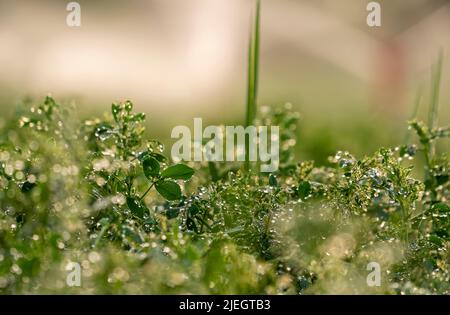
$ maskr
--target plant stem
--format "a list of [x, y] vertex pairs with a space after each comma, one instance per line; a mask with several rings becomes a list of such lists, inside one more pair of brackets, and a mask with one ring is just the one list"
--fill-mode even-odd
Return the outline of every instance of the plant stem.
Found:
[[148, 193], [154, 185], [155, 183], [156, 182], [152, 182], [152, 183], [148, 189], [146, 191], [140, 198], [140, 200], [143, 200]]

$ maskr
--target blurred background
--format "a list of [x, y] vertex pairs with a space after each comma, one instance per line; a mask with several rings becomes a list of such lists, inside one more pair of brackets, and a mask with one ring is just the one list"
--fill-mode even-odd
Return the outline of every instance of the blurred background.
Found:
[[[0, 0], [0, 114], [5, 120], [26, 97], [38, 102], [49, 93], [63, 103], [76, 102], [81, 118], [108, 111], [113, 101], [132, 100], [138, 110], [147, 113], [149, 136], [170, 143], [170, 131], [176, 125], [192, 125], [193, 117], [201, 117], [209, 124], [240, 124], [244, 123], [245, 109], [247, 46], [254, 0], [183, 0], [77, 1], [81, 7], [81, 27], [69, 27], [66, 23], [68, 1], [56, 0]], [[275, 105], [290, 102], [301, 114], [297, 159], [315, 159], [321, 164], [337, 150], [344, 149], [360, 155], [369, 154], [379, 147], [399, 144], [403, 141], [417, 94], [423, 90], [419, 113], [424, 120], [429, 104], [430, 69], [442, 47], [444, 54], [444, 65], [441, 91], [440, 124], [449, 124], [450, 85], [450, 2], [441, 0], [392, 0], [378, 1], [382, 8], [382, 27], [370, 28], [366, 22], [368, 1], [354, 0], [262, 0], [259, 105]]]

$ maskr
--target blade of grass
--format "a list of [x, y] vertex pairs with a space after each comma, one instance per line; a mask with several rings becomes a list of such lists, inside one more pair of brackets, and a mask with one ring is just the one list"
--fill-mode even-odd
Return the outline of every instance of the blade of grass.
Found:
[[[439, 103], [440, 87], [441, 77], [443, 58], [443, 54], [442, 50], [441, 50], [437, 61], [433, 68], [431, 88], [431, 102], [430, 104], [428, 126], [430, 131], [437, 127], [437, 123], [439, 107]], [[432, 150], [434, 150], [434, 146], [432, 146]]]
[[257, 107], [257, 95], [258, 83], [259, 53], [260, 31], [260, 0], [256, 0], [256, 10], [254, 19], [250, 34], [249, 46], [248, 51], [248, 66], [247, 89], [247, 103], [246, 122], [246, 126], [251, 125], [255, 119]]
[[[418, 111], [423, 97], [423, 85], [421, 85], [418, 90], [415, 101], [413, 109], [409, 118], [409, 122], [410, 121], [414, 119], [417, 118]], [[410, 142], [411, 137], [411, 133], [408, 129], [405, 135], [403, 144], [404, 143], [407, 144]]]
[[[259, 66], [260, 32], [260, 13], [261, 5], [260, 0], [256, 0], [256, 10], [251, 29], [248, 52], [248, 62], [247, 85], [246, 119], [245, 126], [247, 127], [253, 124], [256, 117], [257, 109], [257, 98], [258, 84]], [[249, 142], [253, 139], [248, 139], [246, 147], [246, 157], [245, 168], [248, 172], [250, 168], [249, 153]]]
[[[436, 63], [433, 67], [432, 73], [431, 90], [431, 97], [428, 120], [428, 127], [431, 134], [433, 129], [437, 127], [438, 114], [439, 108], [439, 100], [440, 88], [441, 76], [443, 60], [443, 54], [442, 49], [439, 53], [438, 59]], [[429, 141], [426, 146], [425, 152], [424, 152], [426, 161], [425, 178], [426, 181], [430, 181], [433, 183], [432, 186], [433, 187], [436, 185], [435, 178], [431, 175], [432, 163], [433, 158], [435, 154], [435, 145], [434, 141]], [[434, 200], [436, 196], [436, 190], [432, 187], [431, 191]]]

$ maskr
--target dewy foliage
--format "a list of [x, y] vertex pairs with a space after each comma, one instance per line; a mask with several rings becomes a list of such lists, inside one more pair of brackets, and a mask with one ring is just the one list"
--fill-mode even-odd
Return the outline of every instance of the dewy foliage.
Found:
[[[73, 108], [59, 104], [49, 96], [39, 105], [27, 108], [0, 128], [0, 293], [46, 293], [167, 294], [171, 293], [222, 294], [292, 294], [313, 293], [450, 294], [450, 249], [449, 162], [447, 156], [436, 149], [436, 140], [449, 137], [449, 128], [437, 127], [437, 94], [440, 71], [435, 71], [432, 106], [428, 125], [416, 120], [409, 122], [417, 137], [398, 147], [380, 149], [371, 156], [358, 158], [345, 151], [330, 157], [328, 166], [315, 166], [313, 161], [294, 161], [298, 116], [289, 105], [278, 108], [263, 108], [251, 120], [255, 125], [280, 126], [280, 168], [275, 174], [262, 174], [240, 164], [213, 163], [172, 164], [164, 154], [164, 146], [156, 140], [147, 140], [144, 127], [145, 114], [133, 112], [133, 104], [129, 101], [112, 105], [110, 114], [102, 118], [80, 121]], [[381, 287], [367, 286], [367, 264], [376, 261], [381, 267]], [[79, 263], [82, 271], [81, 286], [67, 286], [67, 265], [71, 262]], [[422, 157], [425, 165], [423, 180], [420, 175]], [[252, 103], [256, 111], [256, 91]]]
[[[364, 293], [449, 293], [450, 224], [449, 189], [449, 162], [445, 155], [430, 152], [430, 147], [440, 138], [449, 136], [449, 128], [429, 128], [421, 122], [411, 120], [410, 125], [418, 136], [418, 146], [409, 143], [394, 149], [381, 149], [370, 156], [358, 159], [345, 151], [331, 157], [329, 167], [315, 167], [312, 161], [293, 162], [297, 117], [288, 107], [263, 109], [256, 122], [263, 125], [279, 124], [281, 132], [281, 166], [278, 172], [268, 175], [215, 165], [213, 181], [210, 164], [174, 165], [164, 156], [162, 143], [144, 138], [144, 114], [134, 113], [131, 101], [112, 105], [111, 114], [102, 119], [78, 121], [72, 108], [61, 106], [49, 96], [43, 102], [3, 128], [0, 141], [0, 290], [4, 293]], [[377, 261], [382, 267], [382, 287], [370, 287], [366, 285], [367, 263]], [[80, 287], [66, 286], [66, 265], [72, 261], [82, 265], [82, 283]], [[425, 157], [425, 180], [419, 180], [412, 175], [415, 157], [418, 153]]]

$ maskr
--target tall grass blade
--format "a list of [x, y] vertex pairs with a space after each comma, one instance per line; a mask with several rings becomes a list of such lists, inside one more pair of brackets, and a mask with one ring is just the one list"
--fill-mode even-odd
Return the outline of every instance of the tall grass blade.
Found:
[[252, 124], [255, 118], [257, 109], [257, 92], [258, 88], [259, 54], [260, 30], [260, 0], [256, 0], [256, 10], [254, 19], [250, 35], [248, 54], [247, 99], [246, 126], [248, 126]]
[[[418, 90], [415, 101], [413, 109], [409, 118], [409, 121], [411, 121], [417, 117], [420, 105], [422, 101], [423, 95], [423, 85], [421, 85]], [[404, 143], [407, 144], [410, 142], [411, 137], [411, 133], [409, 129], [408, 129], [405, 135], [403, 144]]]
[[[429, 113], [428, 122], [428, 126], [430, 131], [437, 127], [438, 114], [439, 108], [439, 98], [440, 90], [441, 76], [443, 60], [443, 53], [441, 49], [438, 59], [436, 63], [433, 67], [432, 75], [431, 92], [431, 99]], [[434, 155], [434, 145], [432, 142], [430, 145], [430, 155]]]
[[[248, 52], [248, 62], [247, 85], [246, 119], [245, 125], [249, 126], [253, 124], [256, 117], [257, 109], [257, 99], [258, 83], [259, 67], [260, 33], [260, 20], [261, 0], [256, 0], [256, 9], [250, 33], [250, 36]], [[249, 151], [248, 144], [246, 147], [246, 156], [245, 169], [250, 170]], [[252, 142], [252, 139], [248, 140]]]

